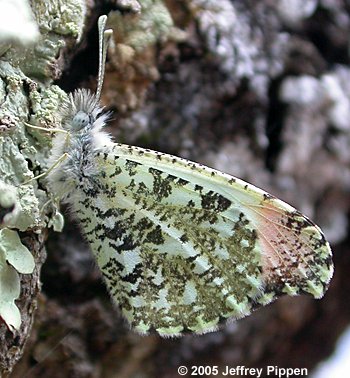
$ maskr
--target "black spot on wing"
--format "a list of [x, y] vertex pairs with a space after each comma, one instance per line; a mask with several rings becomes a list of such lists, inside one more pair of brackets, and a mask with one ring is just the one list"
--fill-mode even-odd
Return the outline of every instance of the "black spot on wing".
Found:
[[201, 205], [203, 209], [208, 210], [212, 210], [218, 212], [222, 212], [226, 210], [231, 204], [231, 201], [219, 194], [212, 191], [210, 191], [205, 194], [201, 194]]
[[130, 282], [128, 283], [135, 284], [137, 280], [141, 277], [142, 277], [143, 270], [143, 266], [140, 262], [139, 264], [135, 265], [132, 272], [123, 277], [123, 281]]
[[125, 164], [125, 168], [130, 176], [135, 176], [137, 173], [137, 167], [142, 164], [131, 160], [126, 160]]
[[119, 253], [123, 251], [134, 250], [139, 244], [139, 243], [134, 241], [133, 237], [130, 235], [126, 235], [124, 236], [122, 244], [118, 245], [114, 244], [116, 243], [109, 242], [109, 246]]
[[157, 245], [161, 245], [165, 242], [160, 225], [157, 225], [156, 228], [149, 232], [146, 236], [145, 242], [148, 243], [156, 244]]
[[157, 169], [153, 168], [149, 168], [149, 173], [151, 173], [153, 177], [153, 193], [156, 197], [159, 201], [160, 200], [169, 196], [172, 192], [172, 188], [173, 182], [176, 178], [174, 176], [165, 174], [161, 171]]

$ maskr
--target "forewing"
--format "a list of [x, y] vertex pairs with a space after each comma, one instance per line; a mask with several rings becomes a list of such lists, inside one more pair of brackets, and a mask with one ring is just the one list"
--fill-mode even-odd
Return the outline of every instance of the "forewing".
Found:
[[308, 293], [317, 298], [322, 296], [332, 275], [333, 269], [330, 247], [319, 228], [292, 207], [247, 183], [220, 172], [180, 158], [136, 147], [117, 144], [95, 153], [94, 158], [99, 170], [92, 188], [81, 187], [82, 195], [75, 207], [111, 294], [132, 326], [142, 334], [154, 329], [162, 335], [177, 335], [187, 331], [202, 333], [214, 329], [222, 318], [240, 318], [250, 313], [254, 307], [268, 303], [278, 295]]

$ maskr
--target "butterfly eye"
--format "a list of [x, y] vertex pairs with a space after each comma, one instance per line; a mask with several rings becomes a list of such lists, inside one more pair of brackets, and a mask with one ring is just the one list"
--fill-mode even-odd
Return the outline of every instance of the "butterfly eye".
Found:
[[79, 111], [74, 117], [72, 121], [72, 130], [76, 130], [76, 131], [80, 130], [85, 127], [90, 123], [92, 123], [92, 120], [90, 115], [82, 111]]

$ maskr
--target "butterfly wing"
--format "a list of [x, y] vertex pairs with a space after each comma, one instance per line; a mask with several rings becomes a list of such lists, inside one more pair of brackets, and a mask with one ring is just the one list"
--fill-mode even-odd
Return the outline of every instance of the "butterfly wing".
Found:
[[333, 271], [330, 248], [320, 229], [294, 208], [259, 189], [238, 179], [201, 165], [169, 155], [140, 148], [116, 144], [95, 153], [94, 160], [98, 166], [96, 185], [79, 187], [81, 192], [74, 206], [112, 296], [132, 326], [142, 334], [154, 329], [161, 335], [178, 335], [187, 331], [202, 333], [215, 329], [222, 318], [240, 318], [250, 313], [253, 308], [270, 302], [279, 295], [308, 293], [319, 299], [324, 294]]

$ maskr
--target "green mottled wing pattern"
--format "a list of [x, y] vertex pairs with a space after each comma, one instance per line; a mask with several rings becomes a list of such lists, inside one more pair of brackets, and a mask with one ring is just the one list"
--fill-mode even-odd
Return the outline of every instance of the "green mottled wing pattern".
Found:
[[240, 318], [248, 314], [257, 306], [267, 304], [279, 295], [308, 293], [319, 299], [324, 293], [333, 271], [330, 248], [319, 228], [292, 207], [247, 183], [215, 170], [172, 156], [136, 147], [114, 144], [94, 153], [93, 160], [98, 167], [93, 188], [81, 185], [75, 209], [112, 296], [131, 325], [141, 334], [154, 330], [164, 336], [174, 336], [188, 331], [202, 333], [215, 329], [223, 318]]

